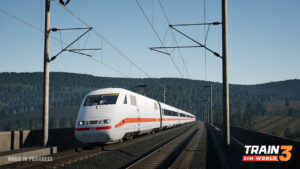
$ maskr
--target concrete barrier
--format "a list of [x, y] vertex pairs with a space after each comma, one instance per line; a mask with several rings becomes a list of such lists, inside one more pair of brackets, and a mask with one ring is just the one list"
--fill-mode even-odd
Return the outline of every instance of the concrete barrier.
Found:
[[[35, 146], [42, 146], [43, 140], [43, 131], [41, 130], [23, 130], [21, 131], [6, 131], [0, 132], [0, 152], [12, 150], [16, 150], [20, 148], [30, 147]], [[75, 137], [74, 132], [74, 128], [60, 128], [56, 129], [50, 129], [49, 132], [49, 138], [47, 146], [56, 146], [58, 151], [60, 151], [68, 149], [77, 147], [83, 145], [83, 144], [78, 141]]]
[[[244, 144], [253, 144], [264, 145], [262, 144], [269, 145], [286, 145], [291, 144], [295, 146], [300, 152], [300, 142], [298, 141], [282, 137], [280, 137], [264, 133], [251, 130], [233, 126], [230, 126], [231, 136], [232, 136]], [[221, 124], [217, 124], [215, 125], [221, 129], [222, 129], [222, 125]]]
[[221, 166], [222, 169], [229, 169], [231, 168], [229, 162], [226, 157], [227, 157], [227, 156], [224, 150], [224, 146], [219, 142], [221, 141], [217, 138], [216, 134], [216, 130], [209, 124], [205, 123], [207, 129], [207, 133], [211, 136], [214, 147], [217, 153], [216, 154], [220, 162]]
[[18, 131], [3, 131], [5, 132], [0, 132], [0, 152], [5, 151], [13, 150], [18, 149], [19, 149], [19, 144], [20, 132]]

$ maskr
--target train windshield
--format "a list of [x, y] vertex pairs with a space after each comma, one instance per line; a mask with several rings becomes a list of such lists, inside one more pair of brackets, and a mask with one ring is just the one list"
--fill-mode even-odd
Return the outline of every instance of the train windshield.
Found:
[[112, 104], [116, 104], [117, 98], [118, 98], [118, 94], [106, 94], [102, 95], [91, 95], [86, 97], [84, 104], [84, 106], [88, 106], [101, 105]]

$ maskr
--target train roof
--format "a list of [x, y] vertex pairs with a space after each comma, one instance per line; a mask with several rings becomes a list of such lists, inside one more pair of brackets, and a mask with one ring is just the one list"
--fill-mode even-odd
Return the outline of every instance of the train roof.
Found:
[[133, 92], [129, 90], [122, 88], [103, 88], [105, 89], [100, 89], [89, 92], [86, 96], [90, 95], [105, 94], [119, 93], [123, 93], [130, 94], [145, 98], [149, 100], [157, 101], [153, 99], [145, 96], [138, 93]]
[[126, 89], [122, 88], [102, 88], [104, 89], [100, 89], [94, 90], [88, 93], [87, 95], [91, 95], [102, 94], [117, 93], [129, 92], [133, 93], [135, 92], [132, 92]]
[[[86, 96], [92, 95], [103, 94], [120, 93], [129, 93], [141, 96], [142, 97], [156, 101], [156, 100], [153, 99], [142, 95], [131, 91], [123, 88], [102, 88], [104, 89], [100, 89], [94, 90], [88, 93]], [[183, 113], [194, 116], [194, 115], [178, 108], [171, 106], [161, 102], [158, 102], [163, 106], [161, 107], [171, 108], [171, 109], [179, 111], [181, 113]]]

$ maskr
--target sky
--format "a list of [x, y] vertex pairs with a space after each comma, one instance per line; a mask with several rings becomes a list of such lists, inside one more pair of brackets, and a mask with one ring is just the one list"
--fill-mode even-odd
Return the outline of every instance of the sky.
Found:
[[[151, 47], [160, 47], [161, 43], [147, 21], [135, 0], [71, 0], [66, 7], [95, 29], [99, 34], [92, 31], [87, 34], [72, 46], [72, 48], [103, 48], [99, 52], [87, 51], [88, 54], [93, 54], [92, 58], [68, 52], [61, 53], [50, 65], [50, 72], [70, 72], [111, 77], [133, 77], [140, 78], [153, 77], [157, 78], [164, 77], [173, 77], [222, 82], [222, 60], [209, 52], [205, 52], [203, 48], [193, 48], [170, 51], [171, 56], [148, 50]], [[235, 84], [255, 84], [292, 79], [300, 79], [300, 0], [228, 0], [228, 71], [229, 82]], [[29, 23], [40, 30], [44, 31], [44, 0], [0, 0], [0, 72], [43, 72], [44, 34], [3, 13], [3, 10]], [[160, 0], [163, 7], [171, 24], [204, 23], [204, 0]], [[160, 39], [164, 39], [164, 46], [177, 46], [158, 0], [138, 0], [158, 35]], [[61, 6], [52, 0], [51, 5], [51, 11], [50, 28], [87, 28], [82, 22], [69, 13]], [[84, 30], [74, 30], [70, 31], [51, 32], [51, 36], [56, 38], [50, 40], [50, 56], [54, 56], [64, 47], [82, 34]], [[221, 26], [210, 26], [206, 44], [211, 49], [221, 54], [222, 49]], [[212, 22], [221, 21], [221, 0], [206, 0], [206, 22]], [[201, 26], [190, 26], [188, 27], [177, 27], [181, 31], [203, 44], [206, 34], [207, 27]], [[176, 40], [180, 46], [197, 45], [173, 30]], [[130, 63], [127, 58], [131, 59], [135, 64]], [[61, 39], [65, 44], [60, 44]], [[118, 50], [125, 55], [120, 55]], [[183, 65], [183, 59], [187, 68]], [[183, 57], [179, 56], [181, 51]], [[138, 69], [134, 64], [138, 65]]]

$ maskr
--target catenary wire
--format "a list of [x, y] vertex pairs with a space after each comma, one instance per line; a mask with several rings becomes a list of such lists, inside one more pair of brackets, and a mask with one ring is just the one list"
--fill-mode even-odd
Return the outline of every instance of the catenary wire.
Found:
[[[97, 30], [93, 29], [91, 30], [107, 44], [118, 53], [123, 57], [130, 63], [133, 65], [140, 71], [145, 75], [147, 76], [145, 77], [151, 78], [151, 76], [147, 73], [140, 67], [127, 56], [120, 50], [107, 39], [100, 33]], [[90, 25], [81, 18], [75, 14], [75, 13], [65, 6], [61, 5], [57, 0], [53, 0], [54, 2], [63, 8], [68, 12], [74, 17], [77, 19], [86, 26], [88, 27], [92, 27]], [[162, 84], [156, 80], [153, 79], [158, 85], [162, 86]]]
[[[12, 14], [5, 10], [0, 8], [0, 11], [15, 19], [28, 26], [37, 31], [39, 31], [39, 32], [44, 34], [44, 31], [31, 24], [20, 18]], [[122, 75], [123, 76], [128, 77], [130, 76], [126, 75], [125, 74], [115, 70], [115, 69], [100, 61], [93, 57], [88, 57], [95, 61], [99, 63], [116, 72]], [[67, 43], [55, 37], [50, 35], [50, 37], [60, 43], [67, 45]]]
[[[136, 0], [136, 2], [143, 14], [147, 21], [150, 25], [150, 26], [154, 32], [160, 42], [163, 47], [165, 46], [163, 42], [159, 36], [152, 23], [151, 23], [144, 10], [138, 1], [139, 0]], [[174, 59], [169, 55], [168, 55], [171, 60], [173, 64], [177, 70], [181, 77], [183, 77], [183, 75], [174, 61]], [[166, 49], [165, 49], [166, 51], [168, 50]]]
[[[178, 48], [179, 53], [181, 57], [183, 63], [186, 71], [188, 75], [189, 79], [190, 77], [190, 75], [184, 59], [182, 53], [180, 49]], [[164, 8], [160, 0], [158, 1], [161, 8], [168, 23], [169, 26], [170, 24], [170, 22], [168, 18]], [[179, 46], [178, 41], [177, 43], [176, 37], [173, 31], [173, 29], [171, 30], [173, 38], [177, 46]]]

